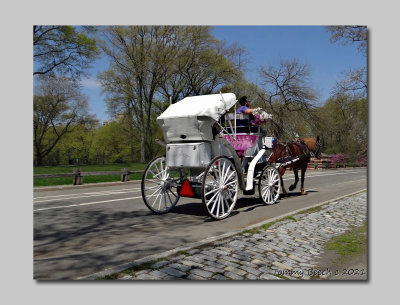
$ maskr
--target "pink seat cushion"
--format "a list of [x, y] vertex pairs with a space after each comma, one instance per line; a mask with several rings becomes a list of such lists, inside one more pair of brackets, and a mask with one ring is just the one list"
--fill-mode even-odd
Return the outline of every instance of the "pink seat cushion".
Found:
[[236, 135], [236, 140], [234, 140], [234, 137], [229, 135], [224, 135], [225, 139], [231, 144], [240, 157], [246, 156], [245, 155], [245, 153], [247, 149], [253, 147], [259, 137], [256, 135]]

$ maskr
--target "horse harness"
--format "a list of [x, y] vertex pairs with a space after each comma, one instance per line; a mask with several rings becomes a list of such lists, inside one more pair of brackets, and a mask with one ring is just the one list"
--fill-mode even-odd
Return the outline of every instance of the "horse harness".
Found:
[[[283, 145], [284, 145], [284, 149], [286, 150], [286, 156], [282, 157], [275, 161], [276, 163], [280, 163], [280, 166], [287, 166], [292, 164], [305, 158], [310, 158], [313, 153], [308, 147], [305, 143], [304, 141], [300, 140], [296, 141], [292, 141], [279, 143]], [[292, 146], [290, 145], [295, 145], [304, 153], [302, 154], [294, 157], [294, 153], [290, 147]], [[275, 157], [276, 160], [276, 144], [274, 147]]]

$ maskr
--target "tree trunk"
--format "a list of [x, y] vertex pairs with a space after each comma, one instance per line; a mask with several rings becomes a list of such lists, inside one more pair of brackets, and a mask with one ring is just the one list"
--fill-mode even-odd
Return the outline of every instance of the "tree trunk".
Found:
[[[133, 122], [129, 122], [129, 130], [130, 148], [130, 161], [133, 162], [135, 161], [134, 148], [134, 129], [132, 123]], [[133, 118], [132, 117], [132, 114], [131, 113], [129, 119]]]
[[40, 149], [39, 150], [36, 144], [36, 166], [42, 166], [43, 164], [43, 158], [42, 153]]
[[141, 141], [140, 156], [141, 154], [140, 159], [141, 164], [146, 162], [145, 150], [146, 142], [146, 131], [144, 130], [141, 134]]
[[36, 165], [38, 166], [42, 166], [43, 164], [43, 160], [40, 154], [37, 154], [36, 159]]
[[133, 138], [131, 138], [130, 141], [130, 160], [132, 163], [136, 160], [134, 160], [135, 158], [134, 149]]

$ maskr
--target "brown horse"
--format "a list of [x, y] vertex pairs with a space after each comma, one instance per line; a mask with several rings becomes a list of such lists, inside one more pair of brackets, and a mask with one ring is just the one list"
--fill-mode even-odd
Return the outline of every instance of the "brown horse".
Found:
[[[269, 163], [280, 163], [283, 165], [279, 167], [279, 173], [282, 187], [282, 191], [285, 196], [287, 192], [284, 186], [282, 177], [285, 172], [287, 167], [291, 167], [294, 171], [295, 181], [289, 188], [290, 192], [295, 189], [299, 180], [298, 174], [298, 170], [301, 169], [301, 194], [306, 195], [307, 193], [304, 189], [304, 179], [307, 166], [310, 161], [311, 153], [317, 158], [320, 159], [321, 157], [321, 146], [319, 140], [319, 136], [316, 138], [302, 138], [295, 142], [290, 142], [278, 143], [275, 147], [271, 156], [269, 159]], [[293, 160], [297, 160], [293, 163], [289, 162]]]

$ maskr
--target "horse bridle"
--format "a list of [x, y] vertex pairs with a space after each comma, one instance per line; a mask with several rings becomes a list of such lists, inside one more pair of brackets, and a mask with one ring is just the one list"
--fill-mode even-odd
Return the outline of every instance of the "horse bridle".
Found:
[[[316, 147], [315, 151], [311, 150], [306, 143], [303, 142], [308, 151], [308, 154], [312, 157], [320, 159], [321, 149], [321, 143], [318, 141], [316, 141]], [[274, 138], [273, 143], [273, 147], [274, 151], [275, 163], [277, 160], [276, 152], [277, 144], [278, 144], [276, 139]], [[290, 151], [288, 151], [288, 148], [287, 143], [283, 144], [282, 142], [281, 145], [282, 143], [286, 149], [286, 151], [289, 156], [291, 155]], [[304, 152], [304, 146], [303, 148], [303, 154]]]
[[315, 151], [311, 150], [306, 143], [304, 143], [308, 150], [310, 155], [314, 158], [319, 158], [317, 159], [321, 158], [319, 157], [321, 153], [321, 143], [318, 141], [316, 141], [316, 147]]
[[314, 153], [313, 151], [314, 157], [319, 158], [320, 158], [321, 150], [321, 145], [319, 141], [316, 141], [316, 149]]

